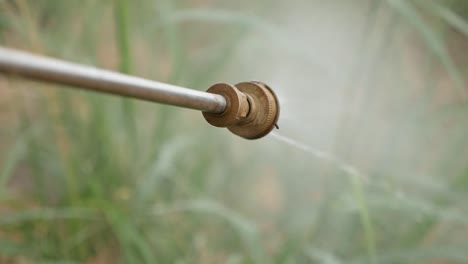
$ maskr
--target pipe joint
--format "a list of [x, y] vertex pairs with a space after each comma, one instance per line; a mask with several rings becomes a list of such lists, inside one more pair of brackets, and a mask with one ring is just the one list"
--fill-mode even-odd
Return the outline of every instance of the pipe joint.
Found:
[[277, 98], [272, 89], [265, 84], [260, 82], [243, 82], [234, 86], [224, 83], [216, 84], [210, 87], [207, 92], [221, 95], [226, 99], [227, 105], [225, 111], [219, 114], [206, 112], [202, 114], [209, 124], [218, 127], [226, 127], [233, 133], [241, 137], [248, 139], [257, 139], [266, 135], [272, 131], [278, 121], [279, 115], [279, 103]]

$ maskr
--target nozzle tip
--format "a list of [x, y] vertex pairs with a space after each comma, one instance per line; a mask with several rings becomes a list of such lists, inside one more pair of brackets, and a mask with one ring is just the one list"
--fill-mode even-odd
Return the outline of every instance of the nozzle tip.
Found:
[[218, 127], [227, 127], [233, 133], [241, 137], [248, 139], [258, 139], [263, 137], [270, 133], [276, 126], [279, 116], [280, 109], [277, 97], [271, 88], [262, 82], [244, 82], [233, 86], [223, 83], [214, 85], [207, 90], [207, 92], [219, 94], [225, 97], [228, 104], [226, 110], [222, 113], [218, 114], [205, 112], [203, 114], [208, 123]]

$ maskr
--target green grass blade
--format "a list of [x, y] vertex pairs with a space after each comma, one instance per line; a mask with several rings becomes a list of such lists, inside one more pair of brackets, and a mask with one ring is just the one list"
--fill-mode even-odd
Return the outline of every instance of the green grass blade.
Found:
[[23, 254], [24, 254], [25, 250], [23, 246], [19, 244], [15, 243], [11, 242], [13, 241], [4, 240], [0, 240], [0, 256], [17, 256]]
[[447, 7], [437, 1], [424, 1], [424, 2], [429, 8], [434, 13], [441, 17], [445, 22], [453, 28], [457, 30], [461, 33], [468, 37], [468, 22], [462, 17]]
[[2, 166], [0, 170], [0, 194], [3, 194], [7, 183], [12, 176], [17, 165], [25, 156], [25, 137], [20, 135], [9, 151], [7, 151], [7, 157]]
[[269, 262], [261, 244], [257, 228], [252, 222], [235, 212], [227, 208], [223, 205], [215, 201], [208, 199], [200, 199], [187, 202], [179, 203], [172, 206], [163, 206], [157, 207], [153, 210], [153, 214], [156, 216], [163, 214], [182, 212], [191, 212], [218, 217], [228, 222], [239, 234], [245, 244], [246, 248], [250, 253], [255, 262], [260, 264]]
[[172, 65], [171, 66], [171, 73], [167, 82], [177, 84], [181, 80], [183, 75], [186, 63], [186, 53], [181, 33], [178, 25], [173, 23], [169, 23], [170, 19], [175, 11], [176, 7], [174, 1], [169, 0], [165, 0], [158, 3], [158, 14], [161, 22], [163, 26], [163, 31], [164, 39], [168, 48]]
[[[129, 0], [115, 0], [114, 7], [115, 5], [115, 14], [117, 37], [120, 59], [120, 72], [127, 74], [132, 74], [132, 68], [131, 49], [129, 31]], [[137, 129], [135, 119], [135, 105], [132, 99], [126, 98], [122, 99], [123, 116], [126, 126], [127, 132], [129, 133], [128, 138], [130, 138], [129, 142], [131, 142], [135, 151], [135, 155], [138, 151]]]
[[153, 263], [156, 259], [148, 243], [144, 238], [144, 236], [135, 224], [130, 221], [131, 217], [118, 211], [113, 208], [109, 208], [106, 212], [106, 216], [119, 242], [121, 250], [122, 250], [124, 259], [127, 263]]
[[369, 263], [375, 264], [380, 263], [377, 259], [376, 248], [375, 233], [373, 224], [370, 215], [369, 208], [367, 204], [366, 198], [360, 177], [354, 176], [354, 175], [350, 177], [352, 183], [353, 193], [359, 209], [360, 218], [362, 226], [364, 230], [367, 251], [369, 259]]
[[75, 207], [73, 208], [61, 208], [57, 209], [51, 208], [46, 208], [34, 209], [19, 211], [14, 213], [3, 215], [0, 219], [0, 225], [9, 225], [18, 224], [23, 222], [38, 221], [47, 221], [61, 219], [76, 219], [89, 220], [94, 219], [94, 211], [89, 209], [80, 209]]
[[450, 75], [455, 84], [459, 94], [462, 96], [466, 95], [466, 91], [464, 91], [464, 81], [462, 73], [460, 72], [449, 53], [443, 40], [422, 17], [410, 1], [398, 0], [388, 0], [389, 5], [400, 14], [418, 30], [425, 41], [428, 47], [436, 56], [440, 61]]
[[[446, 263], [465, 263], [468, 258], [468, 254], [466, 250], [467, 245], [459, 245], [455, 246], [447, 245], [439, 245], [423, 248], [413, 248], [409, 249], [403, 248], [393, 250], [389, 249], [384, 253], [379, 255], [379, 264], [409, 263], [435, 263], [439, 262]], [[359, 259], [348, 262], [358, 264], [365, 262], [364, 257]]]

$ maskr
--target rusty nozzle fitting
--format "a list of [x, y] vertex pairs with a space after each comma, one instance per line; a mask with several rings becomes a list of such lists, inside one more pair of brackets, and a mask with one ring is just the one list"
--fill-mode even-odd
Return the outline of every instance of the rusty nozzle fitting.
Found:
[[259, 82], [243, 82], [234, 86], [224, 83], [216, 84], [210, 87], [207, 92], [221, 95], [226, 98], [227, 106], [224, 112], [217, 114], [215, 113], [203, 112], [203, 115], [207, 122], [216, 127], [227, 127], [233, 133], [241, 137], [248, 139], [258, 139], [268, 134], [275, 126], [279, 117], [279, 103], [277, 98], [273, 91], [266, 84]]

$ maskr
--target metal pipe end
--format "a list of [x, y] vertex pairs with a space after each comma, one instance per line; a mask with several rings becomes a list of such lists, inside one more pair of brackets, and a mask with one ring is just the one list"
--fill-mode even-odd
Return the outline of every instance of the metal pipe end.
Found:
[[203, 115], [207, 122], [216, 127], [226, 127], [233, 133], [241, 137], [248, 139], [258, 139], [264, 137], [274, 129], [278, 121], [280, 109], [277, 97], [271, 88], [261, 82], [252, 81], [240, 83], [234, 86], [224, 83], [216, 84], [210, 87], [206, 92], [222, 95], [227, 100], [227, 106], [224, 112], [220, 113], [215, 113], [203, 112]]

